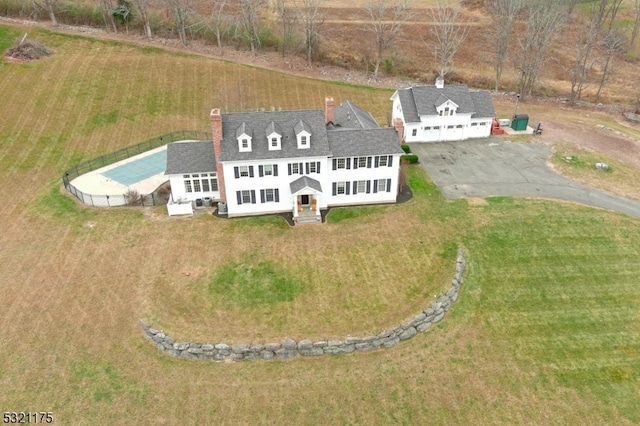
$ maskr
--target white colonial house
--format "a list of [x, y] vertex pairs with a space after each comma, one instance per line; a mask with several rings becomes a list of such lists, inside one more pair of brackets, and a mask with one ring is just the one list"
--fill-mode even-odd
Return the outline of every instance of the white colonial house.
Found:
[[332, 98], [326, 98], [324, 110], [309, 110], [231, 113], [221, 113], [219, 109], [213, 109], [210, 114], [213, 142], [178, 142], [167, 145], [167, 171], [171, 182], [172, 198], [169, 204], [169, 214], [190, 213], [193, 200], [209, 199], [219, 202], [219, 212], [226, 212], [229, 217], [292, 212], [294, 221], [305, 220], [320, 221], [321, 210], [334, 206], [382, 203], [395, 203], [398, 193], [401, 149], [398, 135], [393, 128], [380, 128], [371, 115], [349, 102], [345, 102], [336, 108]]
[[392, 116], [392, 122], [397, 130], [402, 133], [404, 142], [425, 142], [463, 140], [470, 138], [477, 138], [488, 137], [491, 133], [492, 121], [495, 116], [495, 112], [489, 92], [485, 91], [470, 91], [466, 85], [459, 84], [453, 85], [445, 85], [443, 79], [438, 78], [435, 86], [417, 86], [398, 90], [389, 98], [393, 101]]

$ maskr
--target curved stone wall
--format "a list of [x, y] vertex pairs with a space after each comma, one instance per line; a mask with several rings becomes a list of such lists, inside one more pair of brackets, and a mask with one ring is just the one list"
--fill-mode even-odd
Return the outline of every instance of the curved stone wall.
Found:
[[458, 249], [455, 275], [447, 292], [424, 310], [415, 315], [412, 319], [394, 328], [379, 334], [365, 337], [347, 337], [343, 340], [315, 341], [307, 339], [298, 341], [288, 338], [276, 343], [256, 344], [239, 344], [231, 345], [226, 343], [208, 344], [193, 342], [177, 342], [161, 330], [154, 329], [147, 323], [140, 320], [146, 338], [152, 341], [159, 350], [171, 356], [186, 359], [192, 359], [225, 361], [288, 359], [298, 356], [310, 356], [333, 355], [358, 351], [363, 352], [393, 347], [401, 342], [429, 329], [433, 325], [441, 321], [458, 297], [463, 283], [466, 263], [462, 249]]

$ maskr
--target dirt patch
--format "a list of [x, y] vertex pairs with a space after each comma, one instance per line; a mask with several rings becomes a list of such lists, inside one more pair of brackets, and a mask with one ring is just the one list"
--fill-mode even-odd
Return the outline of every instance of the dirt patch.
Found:
[[569, 144], [585, 150], [600, 153], [636, 167], [640, 168], [640, 141], [619, 133], [612, 129], [605, 126], [593, 126], [589, 124], [582, 124], [552, 121], [544, 123], [544, 130], [542, 135], [534, 140], [555, 146], [560, 144], [564, 145]]

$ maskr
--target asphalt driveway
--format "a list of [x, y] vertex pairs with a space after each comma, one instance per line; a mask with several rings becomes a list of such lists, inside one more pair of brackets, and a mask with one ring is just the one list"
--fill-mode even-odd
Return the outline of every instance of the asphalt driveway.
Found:
[[551, 152], [547, 147], [530, 144], [507, 142], [495, 138], [452, 142], [426, 143], [411, 143], [412, 152], [418, 155], [422, 166], [439, 188], [446, 198], [454, 199], [475, 197], [508, 196], [537, 197], [550, 198], [571, 201], [628, 214], [640, 218], [640, 202], [590, 188], [572, 181], [556, 173], [546, 166], [546, 160], [551, 156]]

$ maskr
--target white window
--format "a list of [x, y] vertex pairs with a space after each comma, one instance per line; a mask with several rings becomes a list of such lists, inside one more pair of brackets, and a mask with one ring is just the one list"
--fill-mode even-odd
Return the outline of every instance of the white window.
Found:
[[209, 179], [202, 179], [202, 188], [203, 192], [209, 192], [210, 190]]
[[456, 125], [456, 128], [463, 128], [463, 125]]
[[291, 163], [291, 173], [294, 174], [299, 174], [299, 163]]
[[485, 126], [488, 124], [486, 122], [482, 122], [481, 121], [480, 126]]
[[388, 158], [387, 156], [381, 156], [379, 157], [379, 161], [378, 163], [379, 167], [385, 167], [387, 166], [387, 162]]
[[[200, 183], [201, 183], [200, 179], [195, 179], [193, 180], [194, 188], [194, 192], [202, 192]], [[196, 176], [195, 174], [194, 176]]]
[[315, 162], [310, 162], [308, 166], [309, 170], [309, 173], [317, 173], [317, 163]]
[[249, 175], [249, 167], [247, 166], [239, 166], [239, 173], [240, 177], [248, 177]]
[[242, 202], [243, 204], [250, 203], [251, 203], [251, 192], [248, 190], [244, 190], [242, 191], [241, 192], [241, 196]]
[[449, 107], [445, 107], [444, 111], [444, 115], [447, 116], [451, 115], [449, 113]]
[[211, 187], [211, 191], [218, 191], [218, 183], [217, 178], [211, 178], [210, 181]]
[[241, 142], [242, 149], [243, 148], [248, 148], [248, 139], [244, 138], [243, 138]]
[[387, 180], [385, 179], [379, 179], [378, 182], [377, 188], [378, 192], [382, 192], [386, 191], [387, 187], [386, 189]]
[[424, 128], [426, 129], [424, 130], [430, 131], [431, 129], [432, 128], [428, 126]]
[[434, 126], [433, 129], [435, 130], [439, 130], [440, 128], [440, 126]]
[[367, 157], [359, 157], [358, 160], [358, 166], [359, 168], [363, 168], [367, 166]]
[[266, 189], [265, 192], [265, 202], [273, 202], [275, 201], [274, 190], [275, 189]]
[[337, 182], [336, 189], [336, 193], [339, 195], [345, 194], [345, 182], [343, 181], [341, 182]]
[[189, 193], [193, 192], [191, 180], [188, 179], [184, 181], [185, 185], [185, 190], [188, 194]]
[[477, 127], [477, 124], [479, 123], [471, 123], [472, 128], [473, 127]]
[[368, 181], [362, 180], [361, 181], [357, 181], [357, 192], [360, 193], [365, 193], [366, 191], [366, 182]]
[[303, 135], [300, 138], [300, 142], [301, 146], [306, 146], [307, 144], [307, 136]]
[[278, 138], [275, 137], [271, 139], [271, 147], [278, 147]]
[[417, 129], [413, 129], [412, 132], [412, 136], [417, 136]]
[[449, 125], [448, 127], [447, 125], [447, 129], [452, 129], [455, 127], [453, 125]]
[[[342, 158], [338, 158], [340, 159], [337, 159], [337, 169], [345, 169], [346, 167], [346, 159]], [[343, 183], [344, 185], [344, 182]]]
[[264, 165], [264, 175], [267, 176], [272, 176], [273, 174], [273, 165], [269, 164], [270, 165]]

